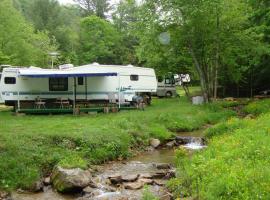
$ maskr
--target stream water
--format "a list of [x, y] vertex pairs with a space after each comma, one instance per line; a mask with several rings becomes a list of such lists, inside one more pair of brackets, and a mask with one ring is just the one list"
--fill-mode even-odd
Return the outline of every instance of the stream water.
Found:
[[[140, 176], [158, 172], [158, 170], [154, 163], [168, 163], [173, 165], [174, 161], [174, 152], [173, 148], [171, 149], [160, 149], [146, 152], [130, 159], [130, 160], [122, 162], [113, 162], [102, 166], [100, 171], [94, 177], [94, 182], [98, 184], [98, 189], [94, 190], [95, 196], [93, 197], [80, 197], [72, 195], [63, 195], [58, 193], [53, 190], [50, 186], [46, 188], [44, 192], [37, 193], [33, 194], [29, 193], [25, 194], [15, 193], [12, 194], [12, 200], [79, 200], [87, 200], [94, 199], [111, 200], [120, 199], [137, 200], [142, 198], [143, 193], [144, 189], [134, 190], [130, 190], [120, 187], [114, 190], [108, 183], [108, 177], [118, 174], [125, 176], [137, 174], [140, 174]], [[204, 131], [200, 130], [201, 131], [179, 133], [178, 136], [181, 137], [189, 137], [189, 143], [182, 145], [189, 149], [196, 150], [204, 148], [202, 137]], [[161, 199], [165, 200], [170, 198], [164, 186], [155, 184], [153, 184], [148, 186], [149, 191], [157, 196]]]

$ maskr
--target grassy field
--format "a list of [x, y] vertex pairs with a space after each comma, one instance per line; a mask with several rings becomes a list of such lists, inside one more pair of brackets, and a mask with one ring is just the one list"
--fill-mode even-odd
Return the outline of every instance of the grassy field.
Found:
[[121, 157], [125, 158], [132, 155], [133, 150], [142, 149], [147, 146], [150, 138], [158, 138], [162, 141], [172, 137], [174, 131], [191, 131], [199, 128], [206, 124], [213, 124], [222, 121], [235, 114], [231, 111], [225, 110], [218, 106], [213, 105], [203, 106], [193, 106], [184, 98], [173, 98], [171, 99], [154, 99], [152, 106], [146, 108], [146, 111], [127, 111], [114, 114], [104, 114], [80, 116], [64, 115], [39, 115], [13, 116], [9, 110], [3, 109], [0, 113], [0, 188], [8, 190], [20, 187], [26, 188], [39, 178], [47, 175], [55, 165], [61, 165], [65, 167], [76, 167], [87, 168], [89, 165], [104, 162]]
[[270, 156], [269, 158], [270, 150], [270, 120], [269, 99], [262, 101], [256, 101], [247, 105], [244, 111], [248, 113], [259, 115], [259, 117], [255, 119], [248, 118], [244, 119], [232, 118], [224, 122], [218, 124], [209, 129], [206, 133], [209, 143], [208, 148], [201, 152], [196, 153], [191, 159], [183, 149], [177, 150], [178, 175], [176, 179], [171, 180], [169, 186], [174, 192], [175, 197], [180, 197], [191, 196], [195, 199], [209, 200], [224, 199], [241, 199], [245, 200], [264, 199], [270, 199]]

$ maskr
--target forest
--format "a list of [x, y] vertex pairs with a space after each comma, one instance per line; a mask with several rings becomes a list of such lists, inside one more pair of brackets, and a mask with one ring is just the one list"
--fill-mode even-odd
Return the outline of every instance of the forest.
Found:
[[130, 64], [154, 68], [159, 76], [169, 72], [174, 73], [190, 73], [194, 84], [200, 84], [206, 100], [214, 98], [227, 96], [242, 97], [250, 97], [270, 88], [270, 84], [268, 80], [270, 73], [269, 63], [270, 59], [270, 2], [266, 0], [182, 0], [175, 1], [167, 0], [146, 0], [142, 1], [130, 0], [123, 0], [113, 4], [108, 0], [74, 0], [74, 4], [61, 4], [56, 0], [0, 0], [0, 64], [5, 64], [21, 66], [28, 66], [49, 67], [51, 61], [50, 52], [58, 52], [57, 64], [71, 63], [75, 65], [79, 65], [96, 62], [103, 64]]

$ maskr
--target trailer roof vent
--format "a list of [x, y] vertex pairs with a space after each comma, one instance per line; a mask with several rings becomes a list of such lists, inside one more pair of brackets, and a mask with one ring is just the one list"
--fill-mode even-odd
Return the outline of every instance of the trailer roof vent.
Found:
[[128, 65], [126, 66], [128, 67], [135, 67], [131, 64], [130, 64]]
[[59, 68], [60, 70], [73, 68], [75, 66], [72, 64], [65, 64], [63, 65], [59, 65]]

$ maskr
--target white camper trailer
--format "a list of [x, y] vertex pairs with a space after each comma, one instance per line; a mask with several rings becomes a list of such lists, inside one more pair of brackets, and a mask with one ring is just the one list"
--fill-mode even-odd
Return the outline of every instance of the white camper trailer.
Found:
[[39, 99], [43, 100], [45, 105], [41, 105], [45, 108], [47, 104], [47, 101], [58, 99], [65, 99], [70, 102], [74, 107], [76, 102], [82, 101], [87, 102], [101, 102], [116, 101], [119, 105], [132, 102], [137, 95], [148, 95], [150, 98], [151, 92], [156, 92], [157, 86], [156, 78], [154, 70], [149, 68], [135, 67], [131, 65], [126, 66], [112, 65], [99, 65], [97, 62], [92, 64], [76, 67], [69, 65], [60, 66], [59, 69], [45, 69], [33, 67], [26, 68], [14, 67], [4, 68], [0, 84], [0, 91], [2, 98], [6, 105], [14, 106], [18, 109], [22, 109], [25, 105], [28, 108], [33, 107], [36, 100]]

